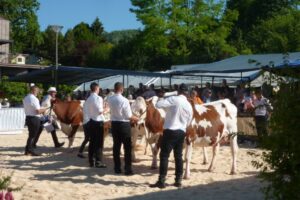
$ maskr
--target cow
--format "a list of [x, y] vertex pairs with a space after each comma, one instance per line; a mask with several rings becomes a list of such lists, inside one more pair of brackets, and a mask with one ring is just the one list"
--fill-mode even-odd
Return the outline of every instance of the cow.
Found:
[[82, 123], [83, 119], [83, 114], [82, 105], [81, 107], [82, 102], [74, 100], [70, 101], [62, 101], [58, 99], [57, 99], [52, 102], [53, 104], [52, 108], [57, 117], [57, 118], [62, 124], [62, 130], [66, 130], [66, 125], [70, 125], [71, 127], [70, 131], [63, 131], [68, 137], [69, 143], [68, 147], [70, 148], [72, 145], [74, 141], [75, 135], [79, 127]]
[[[68, 147], [70, 148], [73, 144], [76, 132], [77, 132], [78, 128], [82, 125], [83, 119], [83, 105], [84, 101], [75, 100], [69, 101], [62, 101], [58, 99], [52, 102], [54, 103], [53, 104], [52, 108], [57, 117], [57, 118], [61, 123], [61, 128], [62, 130], [68, 137], [69, 142]], [[104, 136], [105, 138], [108, 134], [109, 130], [111, 127], [109, 112], [107, 111], [104, 116], [105, 116], [104, 127]]]
[[150, 144], [151, 149], [153, 158], [152, 159], [151, 169], [156, 169], [157, 167], [157, 155], [159, 151], [160, 147], [161, 140], [163, 132], [163, 128], [164, 120], [166, 114], [164, 110], [155, 107], [157, 100], [158, 102], [158, 98], [159, 97], [155, 96], [145, 101], [143, 97], [138, 97], [136, 100], [135, 104], [132, 105], [132, 110], [134, 115], [140, 116], [142, 112], [144, 114], [140, 117], [143, 122], [144, 125], [142, 131], [145, 131], [146, 139], [147, 144], [146, 145], [145, 153], [146, 153], [147, 145]]
[[[190, 163], [192, 155], [193, 144], [197, 144], [203, 147], [212, 146], [213, 152], [212, 160], [208, 169], [211, 173], [214, 169], [216, 158], [220, 145], [220, 143], [227, 142], [229, 139], [231, 148], [232, 158], [232, 163], [231, 174], [236, 174], [236, 158], [238, 149], [236, 132], [237, 134], [237, 108], [227, 99], [217, 101], [200, 105], [194, 105], [191, 101], [194, 115], [191, 125], [187, 128], [187, 132], [185, 141], [186, 145], [186, 151], [185, 155], [186, 167], [185, 171], [184, 178], [188, 179], [190, 176]], [[206, 151], [204, 151], [204, 159], [206, 159]]]

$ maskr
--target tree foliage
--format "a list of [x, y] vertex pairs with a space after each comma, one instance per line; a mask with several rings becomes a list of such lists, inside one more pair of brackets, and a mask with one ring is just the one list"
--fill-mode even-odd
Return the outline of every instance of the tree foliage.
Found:
[[300, 108], [299, 104], [300, 96], [300, 87], [299, 82], [294, 82], [296, 83], [282, 84], [281, 83], [280, 90], [276, 96], [276, 100], [274, 106], [274, 111], [272, 115], [270, 127], [271, 129], [271, 134], [265, 139], [264, 146], [268, 151], [263, 154], [263, 159], [264, 163], [256, 163], [256, 167], [262, 168], [261, 179], [262, 177], [267, 183], [264, 189], [266, 199], [300, 199], [300, 195], [299, 191], [300, 185], [300, 157], [299, 134], [300, 125], [298, 121], [300, 117]]
[[39, 28], [38, 19], [36, 13], [39, 7], [39, 3], [38, 0], [21, 0], [23, 1], [15, 0], [0, 0], [0, 15], [10, 20], [12, 32], [11, 33], [11, 38], [14, 40], [13, 51], [16, 52], [35, 53], [37, 47], [41, 41], [41, 37]]

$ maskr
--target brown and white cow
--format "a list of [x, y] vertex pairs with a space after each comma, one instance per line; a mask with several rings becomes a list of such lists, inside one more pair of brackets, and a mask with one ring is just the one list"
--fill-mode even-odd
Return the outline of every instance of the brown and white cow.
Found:
[[[53, 103], [53, 110], [55, 113], [57, 117], [57, 119], [61, 122], [62, 130], [68, 137], [69, 141], [69, 143], [68, 147], [70, 148], [72, 145], [74, 141], [75, 135], [78, 129], [82, 124], [83, 120], [83, 105], [84, 101], [75, 100], [69, 101], [63, 101], [56, 99]], [[109, 130], [111, 126], [110, 120], [108, 118], [104, 123], [104, 137], [108, 135]], [[107, 118], [106, 114], [104, 118]]]
[[53, 103], [53, 110], [56, 115], [58, 120], [63, 123], [62, 126], [66, 126], [63, 124], [70, 125], [71, 129], [70, 131], [63, 131], [68, 137], [69, 141], [69, 145], [67, 146], [71, 147], [73, 143], [75, 136], [76, 133], [83, 120], [83, 112], [81, 104], [81, 101], [75, 101], [77, 100], [69, 101], [63, 101], [56, 99]]
[[[192, 123], [187, 129], [186, 142], [186, 152], [185, 156], [186, 164], [186, 168], [184, 177], [189, 179], [190, 175], [190, 163], [192, 155], [193, 144], [197, 144], [203, 147], [212, 146], [213, 150], [213, 155], [211, 163], [208, 170], [213, 171], [216, 158], [220, 145], [220, 144], [229, 140], [231, 148], [232, 156], [232, 163], [231, 174], [236, 174], [236, 158], [238, 149], [236, 132], [237, 134], [237, 110], [236, 106], [231, 103], [228, 99], [224, 99], [226, 100], [221, 100], [210, 103], [199, 105], [192, 105], [194, 114], [193, 118]], [[206, 151], [204, 151], [204, 159], [206, 159]]]
[[143, 97], [138, 97], [135, 102], [131, 107], [134, 114], [138, 116], [140, 115], [136, 114], [137, 113], [143, 113], [143, 116], [141, 117], [141, 121], [144, 120], [144, 130], [142, 128], [142, 131], [144, 131], [146, 137], [146, 143], [147, 141], [145, 152], [146, 154], [147, 145], [149, 144], [151, 148], [153, 158], [152, 161], [151, 168], [156, 170], [157, 166], [157, 156], [160, 148], [161, 138], [161, 137], [163, 133], [163, 127], [165, 115], [165, 111], [161, 109], [156, 108], [155, 106], [158, 99], [156, 96], [149, 99], [146, 102]]

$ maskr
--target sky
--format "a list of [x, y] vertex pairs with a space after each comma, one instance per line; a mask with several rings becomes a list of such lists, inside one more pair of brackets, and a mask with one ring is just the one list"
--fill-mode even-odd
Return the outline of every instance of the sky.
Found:
[[137, 20], [135, 14], [130, 12], [129, 10], [132, 6], [130, 0], [39, 0], [40, 4], [40, 8], [37, 13], [40, 26], [40, 28], [42, 31], [46, 29], [48, 25], [60, 25], [64, 27], [62, 31], [64, 33], [69, 29], [82, 22], [90, 24], [98, 17], [103, 24], [105, 31], [110, 32], [116, 30], [133, 29], [137, 29], [142, 27], [141, 23]]

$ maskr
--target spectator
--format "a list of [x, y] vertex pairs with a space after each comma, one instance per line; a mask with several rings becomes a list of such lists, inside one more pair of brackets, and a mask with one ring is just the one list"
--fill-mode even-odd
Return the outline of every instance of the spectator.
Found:
[[196, 90], [192, 90], [191, 94], [191, 98], [194, 104], [203, 104], [203, 102], [199, 96], [197, 91]]
[[212, 91], [211, 84], [208, 82], [206, 82], [205, 87], [202, 92], [201, 96], [203, 100], [205, 100], [203, 99], [208, 97], [204, 97], [208, 95], [209, 91], [211, 92], [210, 99], [212, 95]]
[[156, 92], [154, 90], [154, 86], [152, 83], [149, 88], [146, 88], [145, 92], [141, 95], [146, 99], [148, 99], [154, 96], [156, 96]]
[[135, 98], [139, 96], [142, 96], [144, 92], [143, 86], [145, 86], [141, 83], [139, 83], [139, 88], [137, 90], [135, 94]]
[[257, 132], [260, 141], [261, 141], [263, 137], [267, 136], [268, 135], [267, 124], [269, 115], [273, 108], [270, 103], [268, 99], [263, 96], [261, 90], [256, 90], [255, 95], [256, 95], [256, 99], [253, 101], [253, 105], [255, 110], [255, 120]]
[[206, 103], [212, 102], [212, 91], [209, 89], [205, 91], [203, 98], [203, 102]]
[[229, 98], [230, 96], [230, 89], [228, 85], [227, 84], [227, 80], [225, 79], [223, 79], [222, 82], [221, 90], [222, 94], [224, 97], [225, 98]]

